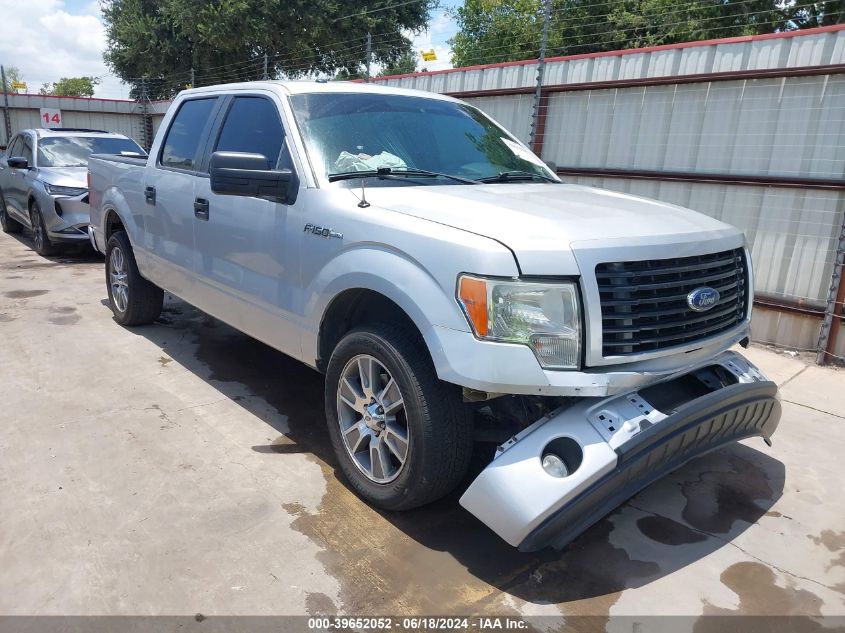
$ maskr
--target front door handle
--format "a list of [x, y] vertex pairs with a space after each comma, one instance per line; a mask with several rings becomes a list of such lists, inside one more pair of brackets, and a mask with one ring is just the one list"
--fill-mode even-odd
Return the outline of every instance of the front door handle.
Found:
[[145, 200], [148, 204], [155, 205], [156, 201], [156, 191], [155, 187], [147, 186], [144, 191]]
[[197, 218], [207, 221], [209, 218], [209, 204], [208, 200], [200, 198], [196, 198], [194, 202], [194, 213]]

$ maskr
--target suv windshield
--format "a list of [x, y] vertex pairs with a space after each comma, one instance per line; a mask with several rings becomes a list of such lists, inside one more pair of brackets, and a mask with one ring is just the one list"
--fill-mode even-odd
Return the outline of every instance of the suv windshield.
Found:
[[52, 137], [42, 138], [38, 140], [37, 161], [38, 167], [87, 167], [89, 157], [92, 153], [113, 154], [120, 154], [124, 152], [144, 156], [145, 154], [141, 147], [127, 138], [72, 136], [65, 137]]
[[[356, 172], [391, 173], [391, 178], [383, 180], [383, 184], [397, 185], [409, 178], [420, 184], [460, 184], [460, 179], [511, 182], [516, 180], [559, 181], [545, 164], [507, 132], [496, 125], [477, 109], [464, 104], [430, 98], [382, 94], [340, 93], [309, 93], [290, 96], [296, 119], [317, 170], [330, 180], [339, 180], [336, 175]], [[442, 176], [421, 178], [412, 173], [399, 179], [403, 170], [425, 170]], [[510, 173], [512, 177], [499, 177], [504, 173]]]

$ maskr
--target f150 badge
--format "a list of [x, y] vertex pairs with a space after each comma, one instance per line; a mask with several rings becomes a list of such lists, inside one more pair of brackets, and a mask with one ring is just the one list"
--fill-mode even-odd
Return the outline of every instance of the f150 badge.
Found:
[[700, 312], [704, 312], [709, 310], [715, 306], [718, 302], [721, 294], [715, 289], [710, 287], [701, 287], [693, 290], [687, 295], [687, 304], [693, 311]]
[[307, 232], [317, 236], [321, 236], [325, 238], [334, 238], [343, 239], [343, 234], [326, 227], [315, 225], [309, 223], [304, 226], [304, 232]]

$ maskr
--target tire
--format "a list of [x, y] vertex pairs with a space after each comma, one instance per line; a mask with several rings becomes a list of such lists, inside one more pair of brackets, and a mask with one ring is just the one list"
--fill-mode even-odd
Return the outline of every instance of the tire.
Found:
[[140, 275], [131, 245], [127, 235], [124, 231], [117, 231], [108, 240], [106, 250], [105, 272], [109, 303], [116, 321], [121, 325], [130, 326], [150, 324], [160, 316], [163, 304], [163, 291]]
[[[472, 451], [472, 420], [462, 403], [460, 387], [439, 381], [420, 336], [411, 326], [372, 324], [353, 330], [343, 337], [332, 353], [326, 372], [325, 405], [330, 438], [342, 471], [355, 491], [372, 505], [387, 510], [408, 510], [431, 502], [449, 493], [466, 475]], [[362, 376], [361, 365], [375, 370], [366, 372], [372, 380]], [[370, 393], [374, 394], [375, 402], [366, 407]], [[404, 449], [404, 460], [398, 458]]]
[[33, 200], [29, 207], [31, 227], [33, 238], [33, 245], [35, 252], [44, 257], [48, 257], [52, 255], [56, 252], [56, 246], [50, 241], [40, 208], [37, 202]]
[[6, 209], [6, 202], [1, 190], [0, 192], [0, 227], [4, 233], [20, 233], [23, 227], [21, 223], [9, 216]]

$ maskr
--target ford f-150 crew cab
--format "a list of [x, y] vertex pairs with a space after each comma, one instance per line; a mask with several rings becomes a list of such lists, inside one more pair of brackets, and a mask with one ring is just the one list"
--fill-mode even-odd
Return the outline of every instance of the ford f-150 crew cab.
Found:
[[185, 90], [175, 99], [161, 125], [148, 158], [96, 156], [90, 160], [90, 239], [106, 256], [107, 292], [116, 321], [127, 326], [154, 322], [162, 309], [163, 289], [325, 374], [325, 415], [339, 466], [355, 491], [372, 504], [388, 510], [412, 509], [447, 494], [467, 476], [471, 452], [489, 447], [489, 462], [463, 493], [460, 503], [509, 543], [524, 550], [563, 545], [643, 487], [696, 456], [739, 439], [761, 435], [768, 443], [781, 415], [776, 386], [731, 347], [748, 340], [752, 294], [752, 267], [743, 234], [729, 225], [681, 207], [614, 192], [566, 184], [521, 142], [473, 106], [439, 94], [336, 82], [257, 82]]

